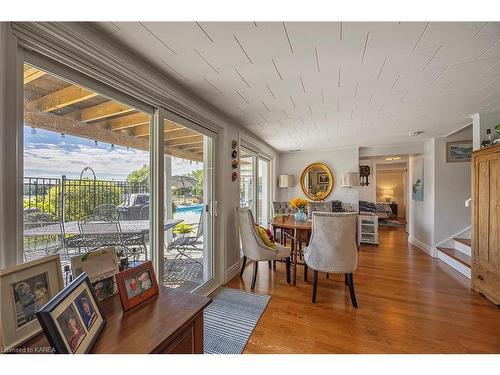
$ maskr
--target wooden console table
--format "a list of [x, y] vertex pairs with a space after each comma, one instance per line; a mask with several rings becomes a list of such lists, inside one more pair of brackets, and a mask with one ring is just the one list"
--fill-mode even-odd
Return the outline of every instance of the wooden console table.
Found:
[[[203, 354], [203, 310], [212, 301], [206, 297], [160, 286], [160, 294], [148, 300], [126, 312], [122, 311], [119, 296], [116, 295], [102, 302], [101, 307], [107, 320], [107, 323], [90, 353], [107, 354], [117, 353], [126, 354], [164, 353], [169, 354]], [[27, 352], [33, 352], [28, 349], [49, 347], [46, 337], [41, 333], [22, 345], [21, 348], [27, 348]]]

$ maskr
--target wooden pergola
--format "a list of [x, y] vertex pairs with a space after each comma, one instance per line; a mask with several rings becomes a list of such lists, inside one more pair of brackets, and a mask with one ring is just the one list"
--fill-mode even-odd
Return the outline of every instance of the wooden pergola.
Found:
[[[149, 129], [150, 115], [105, 97], [97, 93], [67, 82], [38, 69], [25, 65], [24, 72], [25, 105], [24, 118], [24, 124], [33, 128], [38, 128], [65, 134], [141, 150], [149, 150]], [[165, 140], [165, 153], [172, 156], [195, 161], [203, 161], [203, 136], [198, 133], [166, 119], [164, 124]]]

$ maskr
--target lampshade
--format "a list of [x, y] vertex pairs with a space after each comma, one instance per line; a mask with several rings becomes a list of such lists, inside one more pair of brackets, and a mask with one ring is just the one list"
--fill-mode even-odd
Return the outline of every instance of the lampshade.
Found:
[[388, 196], [393, 196], [394, 194], [394, 190], [392, 189], [385, 189], [382, 191], [383, 195]]
[[280, 175], [279, 178], [279, 182], [278, 184], [279, 188], [286, 188], [291, 187], [293, 186], [295, 182], [294, 175]]
[[359, 186], [359, 173], [357, 172], [348, 172], [341, 175], [341, 187], [346, 188], [350, 188], [354, 186]]

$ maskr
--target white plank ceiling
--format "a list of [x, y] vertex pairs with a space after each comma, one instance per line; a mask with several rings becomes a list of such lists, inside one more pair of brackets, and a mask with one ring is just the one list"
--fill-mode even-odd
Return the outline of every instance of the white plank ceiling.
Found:
[[[280, 151], [295, 149], [310, 150], [338, 147], [387, 145], [420, 141], [424, 138], [445, 135], [470, 123], [470, 115], [477, 112], [488, 112], [500, 110], [500, 23], [490, 22], [337, 22], [325, 23], [303, 22], [192, 22], [138, 22], [110, 23], [96, 23], [97, 28], [163, 71]], [[410, 139], [407, 134], [413, 130], [425, 130], [424, 135]]]

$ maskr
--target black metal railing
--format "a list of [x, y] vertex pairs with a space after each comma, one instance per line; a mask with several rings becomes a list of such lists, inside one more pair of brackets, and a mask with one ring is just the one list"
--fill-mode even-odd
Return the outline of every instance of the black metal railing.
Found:
[[56, 219], [64, 221], [79, 220], [93, 213], [95, 208], [103, 204], [107, 204], [118, 205], [127, 199], [131, 194], [144, 193], [149, 193], [149, 184], [145, 183], [133, 183], [125, 181], [82, 179], [69, 179], [64, 176], [60, 178], [28, 177], [24, 177], [23, 185], [24, 207], [25, 212], [41, 212], [48, 213]]

